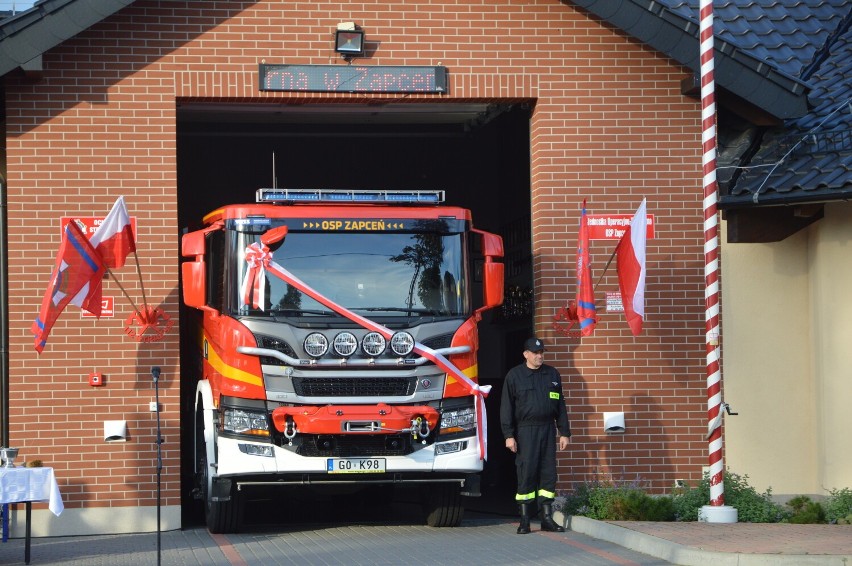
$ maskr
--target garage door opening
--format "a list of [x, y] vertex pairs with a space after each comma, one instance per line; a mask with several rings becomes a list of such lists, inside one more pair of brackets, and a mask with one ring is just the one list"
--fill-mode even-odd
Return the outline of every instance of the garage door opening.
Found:
[[[489, 457], [482, 475], [482, 497], [468, 501], [469, 509], [510, 510], [516, 481], [511, 456], [504, 448], [499, 425], [499, 400], [504, 373], [521, 361], [521, 345], [532, 329], [532, 271], [530, 219], [529, 123], [531, 104], [519, 104], [307, 104], [295, 106], [260, 104], [215, 104], [181, 102], [178, 109], [178, 214], [181, 227], [196, 229], [202, 217], [219, 206], [253, 202], [258, 188], [410, 190], [444, 190], [447, 204], [471, 209], [475, 228], [502, 235], [506, 253], [506, 302], [503, 307], [487, 313], [480, 325], [479, 382], [494, 387], [486, 402], [488, 411]], [[189, 496], [193, 483], [193, 409], [196, 368], [184, 365], [190, 348], [197, 348], [198, 336], [188, 336], [182, 327], [181, 350], [183, 520], [185, 525], [199, 523], [199, 505]], [[193, 314], [183, 309], [181, 321]]]

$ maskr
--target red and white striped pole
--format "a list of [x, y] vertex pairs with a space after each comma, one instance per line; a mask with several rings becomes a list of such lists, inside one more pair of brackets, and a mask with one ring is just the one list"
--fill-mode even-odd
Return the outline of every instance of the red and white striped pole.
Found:
[[719, 354], [719, 319], [720, 315], [717, 192], [716, 163], [717, 159], [715, 90], [714, 79], [714, 50], [713, 5], [712, 0], [700, 0], [700, 71], [702, 116], [704, 239], [705, 273], [705, 300], [706, 368], [708, 404], [708, 431], [710, 479], [710, 509], [705, 508], [705, 518], [710, 522], [736, 522], [736, 510], [732, 509], [734, 517], [733, 521], [725, 519], [714, 521], [711, 512], [713, 508], [724, 507], [724, 471], [721, 420], [723, 407], [721, 391], [721, 376]]

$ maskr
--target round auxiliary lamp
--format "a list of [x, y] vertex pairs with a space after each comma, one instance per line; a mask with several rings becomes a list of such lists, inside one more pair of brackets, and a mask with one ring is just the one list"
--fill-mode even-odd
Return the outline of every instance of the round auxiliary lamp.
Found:
[[0, 450], [0, 463], [2, 463], [2, 467], [9, 468], [14, 468], [15, 466], [13, 462], [16, 457], [17, 457], [19, 450], [18, 448], [10, 448], [2, 447]]

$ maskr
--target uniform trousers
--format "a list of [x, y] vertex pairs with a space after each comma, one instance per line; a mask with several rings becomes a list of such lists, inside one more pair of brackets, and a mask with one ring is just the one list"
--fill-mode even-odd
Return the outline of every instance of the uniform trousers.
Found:
[[551, 503], [556, 495], [555, 490], [557, 475], [556, 469], [555, 428], [554, 422], [531, 425], [518, 425], [516, 433], [517, 453], [515, 458], [518, 484], [516, 499], [518, 503], [533, 502], [537, 497], [540, 503]]

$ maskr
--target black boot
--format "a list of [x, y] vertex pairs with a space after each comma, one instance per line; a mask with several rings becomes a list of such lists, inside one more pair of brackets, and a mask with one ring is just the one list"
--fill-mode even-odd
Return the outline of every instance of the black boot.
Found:
[[565, 529], [554, 521], [552, 517], [552, 503], [543, 503], [542, 505], [541, 530], [549, 532], [565, 532]]
[[531, 532], [530, 525], [530, 503], [519, 503], [520, 513], [520, 522], [519, 526], [517, 530], [517, 534], [527, 534]]

